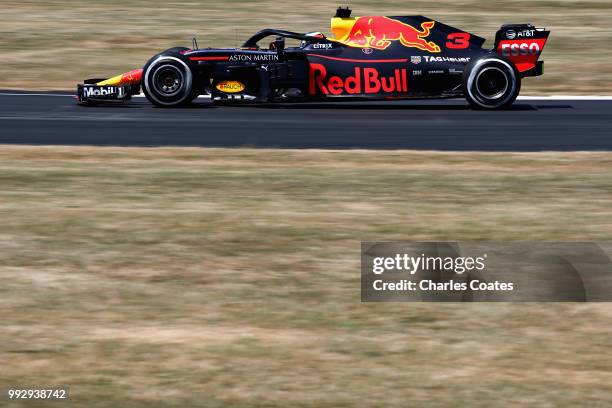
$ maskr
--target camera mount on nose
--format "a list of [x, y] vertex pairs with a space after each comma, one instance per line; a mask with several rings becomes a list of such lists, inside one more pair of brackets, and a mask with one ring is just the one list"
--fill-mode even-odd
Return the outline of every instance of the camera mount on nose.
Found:
[[350, 18], [352, 14], [352, 10], [348, 6], [344, 8], [342, 7], [338, 7], [335, 17], [338, 18]]

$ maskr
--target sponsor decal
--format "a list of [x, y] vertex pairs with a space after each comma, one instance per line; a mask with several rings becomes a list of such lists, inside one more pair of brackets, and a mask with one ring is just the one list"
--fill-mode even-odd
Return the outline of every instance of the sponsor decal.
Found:
[[526, 29], [521, 31], [509, 30], [506, 33], [506, 38], [510, 40], [518, 39], [523, 38], [531, 38], [535, 36], [536, 32], [536, 30], [532, 29]]
[[411, 63], [415, 65], [417, 65], [421, 63], [422, 61], [422, 57], [420, 56], [412, 56], [411, 59]]
[[369, 94], [392, 93], [408, 93], [407, 70], [402, 68], [394, 69], [393, 74], [389, 75], [382, 75], [377, 68], [369, 67], [355, 67], [354, 71], [354, 75], [344, 78], [339, 76], [328, 76], [327, 68], [321, 64], [314, 63], [310, 64], [309, 75], [309, 91], [310, 95], [322, 94], [325, 95], [352, 95]]
[[430, 70], [428, 71], [427, 71], [429, 75], [440, 75], [445, 74], [445, 71], [443, 70]]
[[436, 62], [442, 62], [461, 63], [466, 64], [470, 62], [471, 58], [469, 57], [442, 57], [428, 56], [424, 56], [424, 58], [427, 63]]
[[279, 61], [279, 56], [275, 53], [267, 53], [265, 54], [234, 54], [229, 57], [229, 61], [234, 62], [268, 62]]
[[527, 38], [534, 37], [535, 35], [536, 30], [524, 30], [517, 33], [517, 38]]
[[516, 41], [511, 43], [507, 42], [500, 45], [502, 55], [507, 57], [516, 56], [539, 55], [542, 50], [542, 46], [537, 42], [526, 42]]
[[375, 51], [371, 48], [363, 48], [362, 51], [364, 54], [369, 55], [373, 53]]
[[338, 37], [340, 42], [353, 47], [372, 48], [380, 50], [385, 50], [395, 42], [398, 42], [405, 47], [412, 48], [416, 48], [433, 53], [437, 53], [441, 52], [441, 48], [433, 42], [427, 40], [431, 33], [431, 29], [435, 26], [435, 21], [423, 22], [420, 30], [410, 25], [397, 20], [382, 16], [358, 17], [348, 32], [342, 37]]
[[541, 53], [547, 41], [547, 38], [536, 38], [528, 40], [504, 40], [499, 43], [497, 49], [497, 53], [511, 60], [520, 72], [525, 72], [535, 67]]
[[83, 86], [83, 94], [84, 98], [115, 98], [124, 98], [127, 94], [123, 87], [118, 87], [108, 86], [104, 87], [96, 86]]
[[216, 85], [216, 89], [222, 92], [227, 93], [237, 93], [241, 92], [245, 90], [245, 86], [243, 83], [236, 81], [222, 81]]
[[459, 70], [452, 68], [450, 69], [449, 70], [449, 74], [454, 75], [462, 75], [464, 71], [463, 70]]
[[413, 76], [421, 76], [423, 73], [423, 71], [421, 70], [413, 70], [412, 72]]
[[317, 43], [313, 44], [313, 46], [314, 49], [325, 49], [325, 50], [334, 48], [333, 47], [333, 44], [329, 43]]
[[547, 41], [547, 38], [536, 38], [528, 40], [504, 40], [499, 43], [497, 49], [497, 53], [511, 60], [520, 72], [525, 72], [535, 67], [538, 59]]

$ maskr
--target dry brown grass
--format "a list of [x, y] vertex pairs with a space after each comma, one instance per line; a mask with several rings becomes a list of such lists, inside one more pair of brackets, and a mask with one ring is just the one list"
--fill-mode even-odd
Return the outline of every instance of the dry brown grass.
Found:
[[[0, 50], [3, 60], [0, 66], [0, 89], [72, 89], [77, 81], [92, 77], [106, 76], [142, 66], [146, 60], [156, 52], [177, 45], [190, 45], [190, 39], [196, 35], [200, 40], [200, 46], [235, 46], [255, 31], [268, 26], [303, 31], [319, 30], [327, 32], [335, 4], [327, 2], [305, 4], [297, 1], [260, 0], [256, 1], [238, 0], [228, 1], [196, 0], [187, 2], [134, 0], [91, 2], [81, 0], [43, 1], [26, 1], [4, 0], [0, 9]], [[553, 33], [544, 55], [547, 65], [545, 77], [525, 81], [524, 93], [583, 93], [608, 94], [612, 92], [612, 66], [610, 60], [612, 5], [608, 0], [579, 1], [575, 0], [499, 1], [468, 0], [435, 2], [419, 0], [408, 3], [398, 0], [373, 1], [355, 0], [351, 2], [356, 13], [361, 15], [376, 14], [396, 15], [424, 14], [488, 38], [491, 46], [495, 32], [501, 24], [512, 22], [531, 22], [551, 29]]]
[[488, 407], [492, 405], [548, 407], [607, 406], [612, 402], [612, 355], [610, 345], [612, 309], [606, 305], [495, 305], [359, 304], [359, 244], [361, 240], [606, 240], [612, 239], [612, 206], [611, 154], [502, 154], [189, 149], [53, 148], [3, 146], [0, 152], [0, 279], [0, 362], [0, 388], [12, 385], [70, 385], [76, 406], [101, 407], [213, 407], [362, 406]]

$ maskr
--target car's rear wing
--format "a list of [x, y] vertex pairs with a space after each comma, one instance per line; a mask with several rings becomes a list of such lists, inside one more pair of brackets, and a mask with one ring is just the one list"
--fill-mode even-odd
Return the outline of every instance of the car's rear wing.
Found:
[[495, 52], [505, 57], [513, 62], [523, 77], [530, 76], [538, 76], [543, 74], [543, 62], [538, 61], [548, 39], [550, 32], [545, 29], [537, 28], [530, 24], [510, 24], [504, 26], [496, 33], [495, 48]]

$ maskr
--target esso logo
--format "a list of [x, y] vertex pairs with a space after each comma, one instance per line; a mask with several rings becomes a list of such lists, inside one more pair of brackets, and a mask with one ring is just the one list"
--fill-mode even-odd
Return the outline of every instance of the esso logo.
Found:
[[541, 48], [539, 44], [534, 42], [532, 43], [523, 42], [523, 43], [502, 44], [502, 56], [520, 56], [535, 55], [539, 55], [541, 51]]

